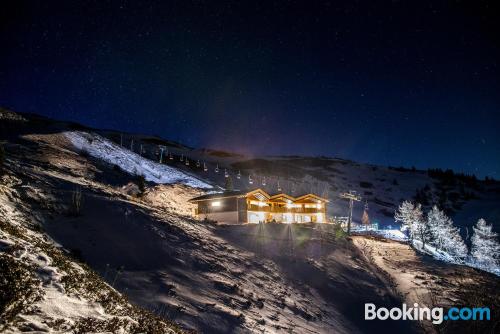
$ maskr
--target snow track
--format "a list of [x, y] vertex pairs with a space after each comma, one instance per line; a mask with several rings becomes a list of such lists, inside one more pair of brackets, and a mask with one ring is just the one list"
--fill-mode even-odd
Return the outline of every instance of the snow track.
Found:
[[125, 171], [134, 175], [143, 175], [147, 181], [162, 184], [173, 184], [178, 183], [197, 188], [209, 189], [214, 187], [193, 176], [187, 174], [175, 168], [154, 162], [111, 142], [103, 137], [96, 134], [92, 134], [78, 131], [64, 132], [65, 135], [77, 149], [84, 151], [93, 157], [118, 166]]

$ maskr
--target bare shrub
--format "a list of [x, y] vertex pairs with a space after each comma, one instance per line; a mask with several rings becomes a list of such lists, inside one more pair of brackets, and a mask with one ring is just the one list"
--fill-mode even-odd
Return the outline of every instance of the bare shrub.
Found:
[[83, 202], [83, 196], [82, 191], [80, 187], [77, 187], [72, 193], [71, 201], [70, 214], [76, 216], [80, 216]]

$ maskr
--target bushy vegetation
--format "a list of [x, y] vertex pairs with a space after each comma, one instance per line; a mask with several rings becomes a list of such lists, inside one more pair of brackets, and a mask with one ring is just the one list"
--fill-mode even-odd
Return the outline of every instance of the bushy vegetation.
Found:
[[335, 240], [345, 239], [347, 237], [347, 233], [342, 227], [342, 226], [341, 222], [336, 221], [332, 219], [331, 219], [329, 224], [321, 225], [317, 225], [322, 229], [323, 229], [328, 232], [333, 236]]
[[28, 307], [41, 298], [41, 293], [37, 288], [39, 281], [33, 275], [34, 270], [27, 265], [17, 260], [6, 254], [0, 253], [0, 331], [2, 331], [5, 325], [14, 319], [16, 315], [26, 310]]
[[79, 216], [81, 213], [82, 206], [83, 202], [83, 196], [82, 191], [80, 187], [77, 187], [72, 193], [71, 201], [70, 214], [75, 216]]
[[474, 174], [456, 173], [452, 169], [443, 170], [439, 168], [434, 169], [428, 169], [427, 173], [429, 177], [440, 180], [443, 184], [451, 186], [456, 185], [460, 181], [465, 184], [469, 186], [473, 187], [477, 186], [478, 182], [477, 178]]
[[416, 169], [413, 165], [411, 168], [407, 168], [402, 166], [397, 167], [393, 166], [389, 166], [388, 169], [397, 171], [402, 172], [415, 172], [416, 170]]
[[5, 149], [2, 143], [0, 143], [0, 176], [3, 173], [4, 169], [4, 165], [6, 157], [6, 154]]
[[145, 182], [145, 177], [142, 175], [138, 175], [135, 180], [135, 183], [138, 187], [140, 193], [138, 194], [141, 196], [143, 195], [146, 189]]

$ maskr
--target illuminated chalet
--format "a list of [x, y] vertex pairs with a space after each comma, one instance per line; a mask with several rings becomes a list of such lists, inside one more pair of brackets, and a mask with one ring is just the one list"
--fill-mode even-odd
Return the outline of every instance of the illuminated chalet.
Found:
[[313, 222], [322, 223], [326, 221], [326, 204], [328, 200], [311, 193], [297, 197], [293, 197], [284, 193], [280, 193], [272, 196], [260, 188], [252, 191], [232, 191], [205, 195], [194, 198], [188, 201], [197, 205], [194, 211], [194, 216], [200, 219], [207, 219], [227, 223], [248, 223], [271, 222], [294, 223], [302, 223]]

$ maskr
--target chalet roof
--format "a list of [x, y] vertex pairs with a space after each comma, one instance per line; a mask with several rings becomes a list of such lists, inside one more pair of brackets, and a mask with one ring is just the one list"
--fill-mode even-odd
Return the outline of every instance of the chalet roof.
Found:
[[260, 201], [264, 201], [269, 199], [271, 196], [265, 191], [259, 188], [256, 189], [247, 193], [246, 196], [248, 197], [252, 196], [256, 198]]
[[310, 193], [295, 198], [294, 202], [304, 201], [308, 199], [312, 199], [315, 201], [329, 202], [328, 201], [328, 200], [317, 195]]
[[237, 190], [239, 191], [228, 191], [217, 193], [213, 193], [200, 196], [190, 199], [189, 202], [195, 202], [214, 199], [218, 199], [234, 197], [247, 196], [245, 195], [249, 192], [247, 191], [241, 191]]
[[278, 193], [278, 194], [271, 196], [270, 200], [273, 201], [282, 201], [281, 198], [286, 198], [288, 200], [294, 201], [295, 199], [295, 198], [287, 194], [283, 193]]
[[316, 201], [328, 202], [328, 200], [317, 195], [311, 193], [303, 195], [298, 197], [294, 197], [284, 193], [279, 193], [272, 196], [265, 191], [259, 188], [249, 191], [228, 191], [217, 193], [208, 194], [196, 197], [189, 200], [189, 202], [196, 202], [215, 199], [219, 199], [237, 197], [244, 197], [253, 196], [262, 201], [269, 200], [276, 200], [281, 197], [285, 197], [293, 202], [302, 201], [309, 199]]

